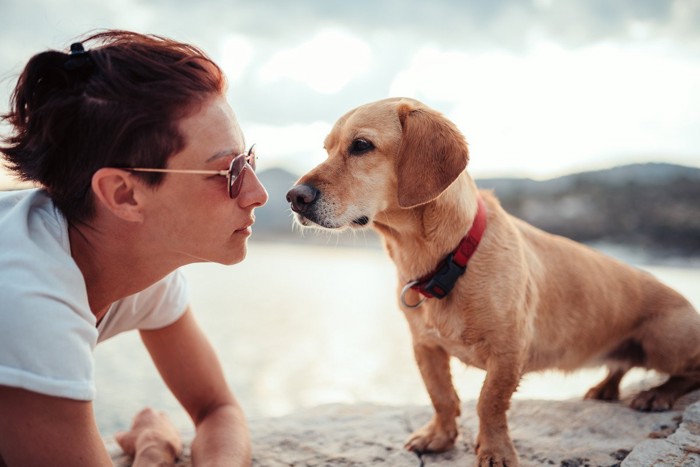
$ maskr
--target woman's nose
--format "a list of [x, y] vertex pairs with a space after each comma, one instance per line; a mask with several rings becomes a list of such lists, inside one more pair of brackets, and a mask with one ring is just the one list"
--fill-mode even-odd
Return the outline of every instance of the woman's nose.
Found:
[[239, 203], [241, 203], [242, 207], [260, 207], [267, 203], [269, 196], [265, 188], [262, 184], [254, 171], [247, 166], [245, 177], [243, 181], [244, 186], [239, 197]]

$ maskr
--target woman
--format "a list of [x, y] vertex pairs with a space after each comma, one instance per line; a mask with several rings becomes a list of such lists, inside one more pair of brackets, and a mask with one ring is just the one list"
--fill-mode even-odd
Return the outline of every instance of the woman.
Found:
[[[13, 129], [0, 148], [9, 166], [22, 180], [35, 182], [39, 188], [0, 194], [0, 349], [0, 465], [104, 466], [112, 464], [95, 423], [91, 401], [95, 395], [92, 353], [96, 344], [120, 332], [137, 329], [164, 381], [192, 418], [197, 430], [191, 448], [194, 465], [249, 465], [252, 452], [244, 414], [227, 385], [215, 353], [200, 330], [189, 307], [180, 265], [207, 260], [228, 265], [244, 260], [255, 209], [267, 202], [267, 194], [254, 173], [255, 154], [245, 148], [244, 136], [225, 97], [226, 81], [220, 69], [198, 48], [163, 38], [121, 31], [105, 31], [72, 45], [70, 53], [48, 51], [34, 56], [26, 66], [13, 93], [10, 110], [3, 118]], [[138, 414], [130, 431], [116, 438], [124, 450], [135, 457], [134, 465], [172, 464], [183, 446], [178, 434], [165, 416], [149, 409]]]

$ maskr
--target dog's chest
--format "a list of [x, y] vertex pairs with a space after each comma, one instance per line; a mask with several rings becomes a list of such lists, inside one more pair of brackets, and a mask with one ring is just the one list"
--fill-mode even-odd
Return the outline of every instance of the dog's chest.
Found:
[[468, 325], [455, 317], [451, 317], [443, 310], [414, 310], [406, 315], [410, 322], [415, 341], [429, 345], [438, 345], [451, 355], [457, 358], [466, 364], [480, 368], [484, 368], [485, 360], [479, 349], [479, 343], [469, 341], [469, 333], [465, 332]]

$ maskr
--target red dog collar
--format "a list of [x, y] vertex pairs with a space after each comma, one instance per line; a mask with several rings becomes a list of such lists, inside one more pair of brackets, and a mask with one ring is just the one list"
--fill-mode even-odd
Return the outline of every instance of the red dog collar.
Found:
[[401, 296], [401, 300], [404, 305], [410, 308], [418, 307], [425, 299], [423, 299], [415, 305], [408, 305], [403, 298], [408, 289], [414, 289], [426, 297], [442, 299], [448, 295], [453, 288], [457, 280], [466, 270], [467, 264], [477, 248], [486, 228], [486, 207], [481, 197], [477, 198], [478, 208], [472, 226], [467, 234], [461, 241], [457, 248], [445, 258], [434, 272], [418, 280], [409, 282], [403, 289]]

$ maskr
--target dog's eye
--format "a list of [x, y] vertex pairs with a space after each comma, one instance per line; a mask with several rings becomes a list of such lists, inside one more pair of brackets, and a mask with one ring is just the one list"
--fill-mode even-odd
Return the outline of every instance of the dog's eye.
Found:
[[349, 151], [350, 155], [360, 155], [365, 153], [373, 149], [374, 149], [374, 145], [369, 141], [362, 139], [358, 138], [358, 139], [353, 140], [350, 146]]

